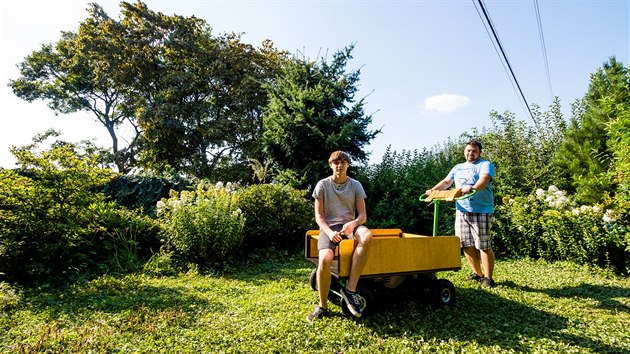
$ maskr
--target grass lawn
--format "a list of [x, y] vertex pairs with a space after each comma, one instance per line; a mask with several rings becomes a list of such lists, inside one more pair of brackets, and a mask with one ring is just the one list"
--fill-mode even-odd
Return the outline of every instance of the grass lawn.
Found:
[[495, 278], [499, 285], [494, 289], [480, 289], [479, 285], [465, 280], [471, 270], [465, 266], [461, 271], [439, 273], [456, 284], [457, 304], [447, 307], [437, 307], [421, 299], [392, 301], [382, 305], [373, 316], [357, 320], [344, 316], [338, 306], [330, 305], [332, 316], [311, 325], [304, 319], [317, 302], [317, 293], [310, 288], [309, 275], [313, 267], [299, 252], [288, 254], [274, 252], [269, 255], [253, 257], [236, 270], [217, 275], [186, 274], [175, 277], [153, 278], [140, 275], [121, 277], [104, 277], [63, 290], [40, 289], [23, 293], [18, 304], [0, 312], [0, 352], [147, 353], [264, 353], [275, 352], [298, 353], [347, 353], [360, 352], [379, 353], [458, 352], [500, 353], [519, 352], [630, 353], [630, 279], [614, 276], [606, 272], [566, 263], [552, 264], [529, 260], [497, 260]]

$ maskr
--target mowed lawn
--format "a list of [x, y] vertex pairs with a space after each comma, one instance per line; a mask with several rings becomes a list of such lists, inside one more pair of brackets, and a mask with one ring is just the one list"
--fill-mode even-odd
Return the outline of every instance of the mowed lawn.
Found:
[[604, 353], [630, 353], [630, 280], [604, 271], [567, 263], [551, 263], [529, 260], [497, 260], [495, 278], [499, 286], [488, 290], [466, 280], [470, 270], [465, 266], [460, 272], [445, 272], [437, 274], [454, 282], [457, 293], [456, 305], [444, 307], [432, 305], [422, 295], [412, 299], [390, 297], [383, 300], [375, 314], [358, 320], [344, 316], [340, 308], [331, 303], [332, 317], [310, 324], [304, 319], [317, 303], [317, 294], [309, 286], [309, 275], [314, 266], [298, 252], [271, 252], [255, 255], [230, 271], [210, 275], [184, 274], [173, 277], [151, 277], [140, 275], [117, 277], [108, 276], [61, 290], [46, 288], [23, 292], [19, 303], [0, 312], [0, 352], [99, 353], [390, 353], [446, 352], [509, 353], [515, 352]]

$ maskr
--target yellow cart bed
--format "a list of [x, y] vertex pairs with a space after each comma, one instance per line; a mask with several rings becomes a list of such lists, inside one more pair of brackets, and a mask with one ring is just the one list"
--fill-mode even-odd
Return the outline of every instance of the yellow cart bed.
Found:
[[[459, 238], [451, 235], [441, 236], [429, 236], [406, 233], [399, 229], [371, 229], [373, 236], [370, 246], [369, 257], [359, 282], [357, 291], [363, 298], [363, 313], [374, 311], [376, 301], [383, 293], [401, 290], [408, 294], [428, 295], [432, 302], [443, 305], [449, 305], [455, 303], [455, 289], [452, 283], [445, 279], [438, 279], [435, 273], [443, 271], [457, 271], [461, 269], [461, 251]], [[331, 267], [332, 278], [329, 299], [339, 302], [345, 314], [349, 313], [339, 291], [349, 276], [353, 252], [356, 245], [356, 240], [346, 239], [341, 241], [335, 251], [335, 257]], [[318, 254], [317, 245], [319, 230], [308, 230], [305, 235], [305, 257], [318, 266]], [[451, 201], [462, 197], [460, 190], [434, 192], [424, 200], [436, 204], [435, 215], [440, 201]], [[316, 269], [311, 272], [310, 283], [313, 289], [317, 291]], [[434, 235], [437, 229], [435, 218], [434, 223]]]

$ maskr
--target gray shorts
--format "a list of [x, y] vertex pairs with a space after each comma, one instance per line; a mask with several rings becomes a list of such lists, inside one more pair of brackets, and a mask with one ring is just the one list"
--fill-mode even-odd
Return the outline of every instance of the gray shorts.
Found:
[[491, 231], [493, 218], [493, 214], [485, 214], [456, 211], [455, 233], [460, 239], [462, 249], [463, 248], [474, 247], [480, 250], [487, 250], [492, 248], [492, 238]]
[[[320, 230], [318, 241], [318, 251], [325, 249], [329, 249], [334, 250], [339, 245], [332, 242], [328, 236]], [[343, 238], [346, 239], [353, 239], [356, 232], [358, 228], [366, 226], [360, 225], [353, 230], [353, 235], [344, 235]], [[337, 224], [330, 226], [331, 230], [336, 231], [341, 231], [343, 224]]]

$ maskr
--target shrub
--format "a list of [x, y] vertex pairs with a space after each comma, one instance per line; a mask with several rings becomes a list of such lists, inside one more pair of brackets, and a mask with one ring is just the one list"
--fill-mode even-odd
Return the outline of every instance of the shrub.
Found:
[[171, 248], [186, 261], [193, 262], [201, 266], [217, 267], [221, 265], [232, 256], [242, 243], [245, 220], [242, 211], [238, 209], [237, 196], [230, 186], [225, 187], [221, 184], [214, 186], [201, 181], [194, 191], [171, 192], [170, 198], [161, 200], [158, 204], [158, 215], [164, 226], [166, 247]]
[[281, 248], [290, 248], [302, 244], [303, 236], [306, 230], [314, 225], [314, 218], [313, 205], [306, 197], [306, 192], [285, 185], [269, 184], [259, 184], [238, 190], [238, 204], [245, 217], [244, 238], [244, 247], [247, 249], [273, 246]]
[[20, 292], [14, 287], [4, 281], [0, 281], [0, 310], [4, 311], [19, 304], [21, 297]]
[[[155, 223], [148, 218], [119, 208], [112, 202], [107, 202], [102, 194], [95, 192], [114, 176], [111, 170], [100, 167], [96, 156], [83, 156], [71, 145], [60, 145], [38, 154], [28, 149], [13, 149], [22, 166], [21, 170], [0, 170], [0, 271], [5, 272], [9, 281], [26, 282], [82, 278], [106, 272], [136, 270], [142, 263], [138, 252], [148, 254], [148, 250], [155, 245], [159, 229]], [[146, 249], [139, 250], [139, 245]]]
[[[437, 149], [430, 151], [403, 151], [398, 153], [388, 148], [380, 164], [358, 168], [356, 179], [361, 182], [367, 194], [366, 203], [368, 218], [366, 225], [373, 228], [400, 228], [406, 232], [432, 235], [433, 213], [434, 208], [419, 200], [426, 190], [432, 187], [446, 176], [451, 167], [461, 159], [461, 151], [456, 143], [449, 141], [441, 151]], [[439, 234], [453, 234], [453, 227], [454, 203], [444, 203], [440, 206], [439, 215]]]
[[563, 192], [552, 186], [546, 191], [538, 189], [534, 195], [511, 199], [499, 208], [497, 235], [498, 241], [512, 256], [526, 256], [539, 257], [550, 261], [567, 260], [614, 268], [617, 272], [626, 273], [630, 270], [630, 246], [627, 226], [616, 212], [599, 206], [577, 205]]
[[178, 176], [173, 174], [172, 176], [132, 175], [122, 175], [116, 176], [110, 181], [104, 185], [102, 192], [107, 196], [116, 202], [117, 205], [130, 209], [140, 209], [145, 214], [154, 217], [156, 216], [156, 206], [158, 201], [169, 196], [169, 192], [173, 189], [178, 191], [182, 190], [189, 184]]

